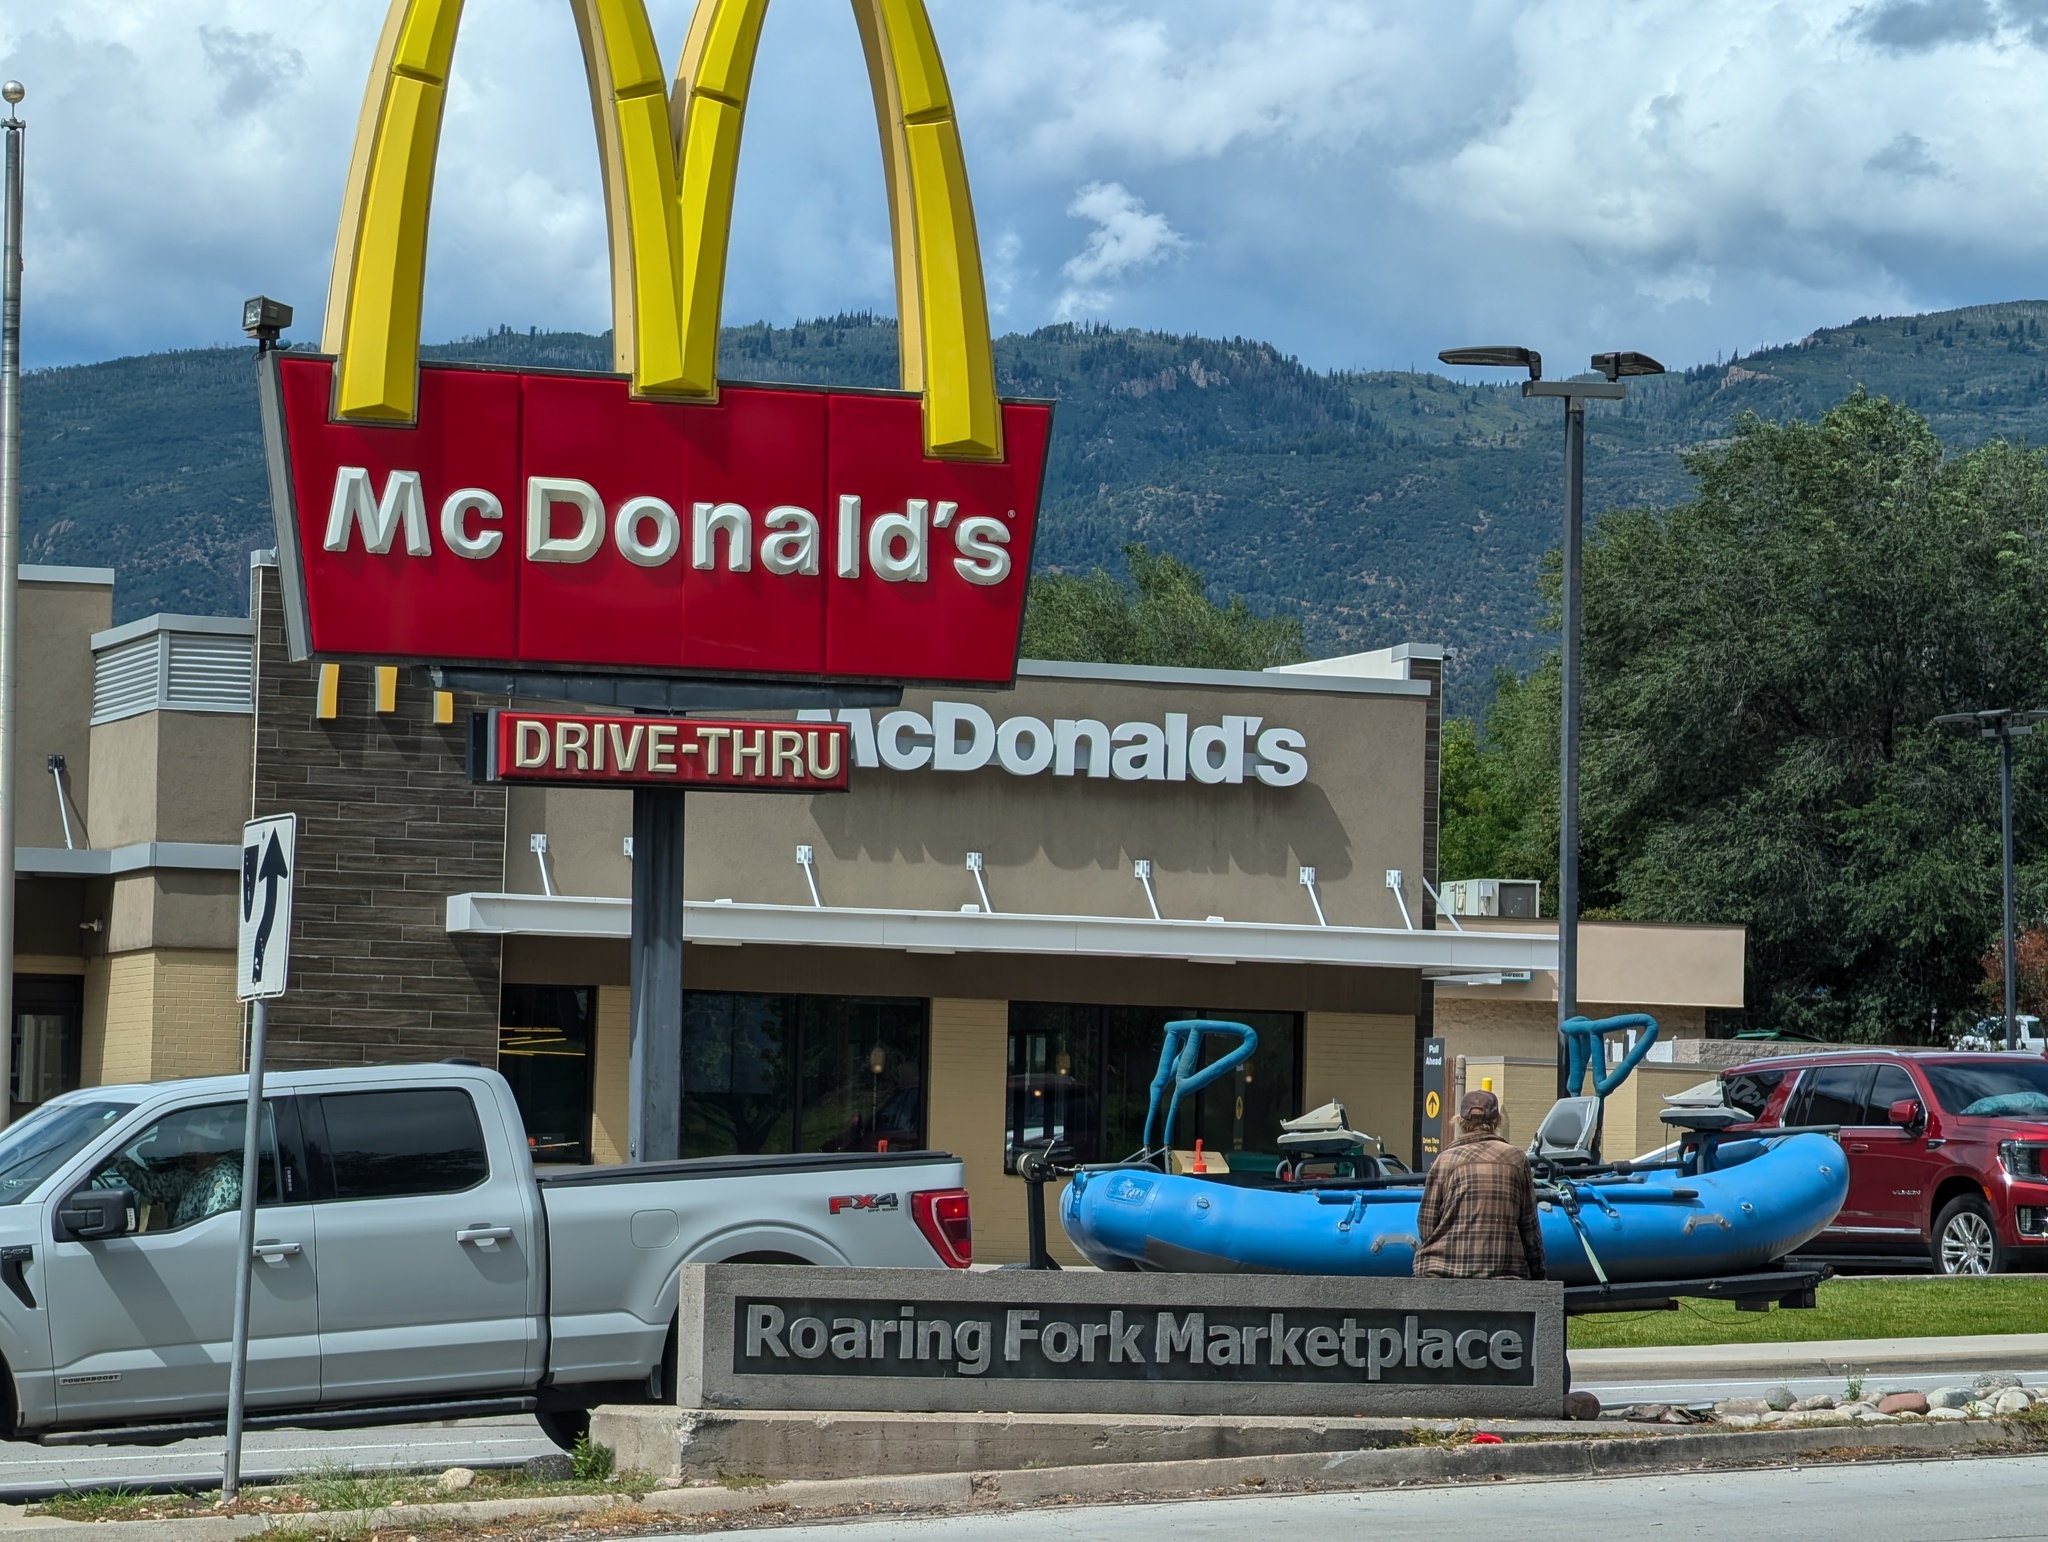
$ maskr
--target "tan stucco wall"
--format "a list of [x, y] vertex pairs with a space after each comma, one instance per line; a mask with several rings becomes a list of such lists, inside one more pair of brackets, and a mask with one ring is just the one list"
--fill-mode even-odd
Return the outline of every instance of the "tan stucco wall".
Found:
[[96, 726], [91, 731], [91, 796], [93, 845], [114, 847], [149, 841], [194, 842], [238, 842], [242, 824], [249, 816], [253, 758], [251, 714], [161, 711], [145, 713]]
[[[1419, 912], [1424, 809], [1414, 793], [1423, 763], [1427, 696], [1023, 677], [1013, 692], [906, 691], [903, 707], [926, 712], [934, 698], [980, 704], [998, 721], [1018, 716], [1156, 721], [1182, 711], [1198, 726], [1241, 714], [1305, 733], [1309, 779], [1293, 788], [1184, 782], [1129, 782], [1083, 776], [1013, 776], [993, 765], [973, 773], [856, 769], [849, 793], [815, 797], [691, 794], [686, 815], [686, 892], [691, 898], [809, 904], [809, 892], [793, 854], [798, 843], [814, 846], [819, 884], [829, 905], [951, 909], [980, 900], [964, 856], [981, 851], [992, 904], [1003, 911], [1141, 917], [1150, 914], [1130, 862], [1148, 857], [1165, 915], [1308, 923], [1315, 918], [1296, 871], [1311, 864], [1331, 924], [1400, 927], [1400, 910], [1382, 878], [1388, 867], [1407, 873], [1409, 909]], [[506, 872], [514, 892], [541, 891], [530, 835], [547, 832], [556, 887], [561, 893], [625, 895], [631, 882], [622, 842], [631, 831], [629, 794], [582, 789], [518, 789], [508, 801]]]
[[242, 1066], [242, 1014], [234, 992], [234, 955], [228, 950], [155, 949], [87, 959], [81, 1070], [85, 1084], [153, 1081], [176, 1077], [234, 1073]]
[[1304, 1112], [1333, 1099], [1343, 1104], [1354, 1128], [1379, 1137], [1387, 1150], [1412, 1162], [1415, 1043], [1413, 1018], [1387, 1015], [1313, 1012], [1304, 1015]]
[[[91, 819], [89, 726], [93, 688], [92, 634], [111, 626], [112, 587], [98, 584], [44, 583], [25, 576], [19, 588], [17, 714], [22, 730], [14, 748], [14, 769], [19, 796], [15, 836], [19, 846], [61, 848], [65, 843], [56, 789], [47, 767], [47, 756], [55, 752], [66, 756], [66, 781], [73, 800], [89, 825]], [[74, 841], [85, 846], [83, 835], [74, 828]]]
[[115, 955], [150, 949], [234, 948], [237, 932], [238, 875], [232, 872], [165, 870], [127, 874], [112, 880], [104, 916], [104, 932], [88, 935], [87, 951]]
[[[1665, 1011], [1674, 1007], [1740, 1009], [1745, 999], [1746, 928], [1739, 926], [1691, 926], [1636, 922], [1582, 922], [1579, 931], [1579, 998], [1590, 1014], [1593, 1003], [1638, 1003], [1628, 1010], [1648, 1010], [1662, 1021]], [[1439, 985], [1437, 998], [1556, 1003], [1557, 985], [1555, 972], [1536, 971], [1529, 982], [1482, 986]], [[1467, 931], [1503, 931], [1555, 936], [1556, 919], [1512, 920], [1467, 917], [1460, 921]]]
[[1631, 1159], [1668, 1144], [1678, 1134], [1658, 1118], [1669, 1097], [1715, 1078], [1713, 1069], [1696, 1065], [1661, 1066], [1642, 1063], [1616, 1092], [1606, 1100], [1603, 1129], [1603, 1155], [1611, 1160]]
[[596, 1017], [591, 1069], [593, 1106], [591, 1141], [593, 1162], [613, 1165], [627, 1160], [628, 1146], [630, 1040], [630, 991], [624, 986], [599, 986], [596, 998]]

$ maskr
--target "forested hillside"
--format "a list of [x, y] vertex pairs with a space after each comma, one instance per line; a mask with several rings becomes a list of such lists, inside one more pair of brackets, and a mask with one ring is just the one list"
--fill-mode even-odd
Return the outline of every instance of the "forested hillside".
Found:
[[[1204, 570], [1215, 595], [1243, 594], [1254, 610], [1298, 619], [1312, 654], [1417, 640], [1453, 646], [1452, 708], [1479, 706], [1497, 666], [1525, 666], [1535, 651], [1540, 603], [1532, 581], [1543, 552], [1557, 543], [1560, 417], [1554, 402], [1525, 402], [1512, 382], [1472, 387], [1412, 372], [1318, 373], [1256, 341], [1057, 327], [998, 341], [1003, 390], [1059, 400], [1039, 569], [1121, 568], [1120, 546], [1136, 538]], [[218, 348], [31, 373], [24, 388], [24, 559], [117, 567], [117, 615], [242, 609], [249, 548], [271, 544], [249, 351]], [[1856, 321], [1786, 346], [1636, 384], [1620, 411], [1596, 412], [1589, 426], [1589, 508], [1680, 501], [1691, 489], [1677, 450], [1722, 439], [1739, 413], [1815, 419], [1858, 384], [1916, 407], [1953, 448], [1996, 436], [2048, 440], [2048, 303], [2022, 302], [1919, 317]], [[728, 378], [889, 386], [896, 370], [893, 322], [861, 316], [728, 330], [720, 363]], [[591, 335], [508, 331], [427, 350], [432, 357], [606, 369], [609, 341]]]

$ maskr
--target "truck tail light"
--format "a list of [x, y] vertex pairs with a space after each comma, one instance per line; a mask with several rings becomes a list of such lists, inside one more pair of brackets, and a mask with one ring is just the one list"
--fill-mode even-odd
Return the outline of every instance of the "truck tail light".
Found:
[[972, 1248], [969, 1194], [963, 1189], [913, 1192], [910, 1197], [912, 1216], [918, 1228], [944, 1263], [950, 1268], [965, 1269], [972, 1264]]

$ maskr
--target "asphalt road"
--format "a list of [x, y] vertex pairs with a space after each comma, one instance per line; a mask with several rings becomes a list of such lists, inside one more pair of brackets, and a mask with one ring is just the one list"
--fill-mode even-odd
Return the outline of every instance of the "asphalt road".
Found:
[[1579, 1542], [1617, 1526], [1630, 1537], [1656, 1539], [1795, 1537], [1801, 1542], [1867, 1542], [1873, 1536], [1969, 1537], [1982, 1542], [2040, 1538], [2042, 1501], [2048, 1498], [2048, 1457], [1885, 1463], [1591, 1481], [1506, 1483], [1450, 1488], [1025, 1511], [924, 1521], [892, 1521], [776, 1530], [774, 1542], [1209, 1542], [1292, 1534], [1327, 1542], [1384, 1542], [1388, 1538], [1510, 1537], [1516, 1542]]
[[[250, 1432], [245, 1439], [242, 1472], [247, 1482], [281, 1478], [323, 1467], [346, 1466], [356, 1469], [441, 1470], [451, 1466], [506, 1466], [558, 1450], [527, 1416], [426, 1425], [335, 1431], [273, 1430]], [[98, 1446], [47, 1448], [22, 1442], [0, 1442], [0, 1500], [43, 1495], [59, 1490], [157, 1486], [218, 1487], [221, 1474], [223, 1440], [215, 1436], [156, 1447]]]

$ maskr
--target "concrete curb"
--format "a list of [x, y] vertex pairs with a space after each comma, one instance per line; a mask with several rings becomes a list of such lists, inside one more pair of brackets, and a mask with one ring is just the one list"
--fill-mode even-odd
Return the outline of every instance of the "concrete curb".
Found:
[[1859, 1371], [1888, 1375], [1934, 1375], [1963, 1372], [2036, 1370], [2048, 1367], [2048, 1333], [2034, 1334], [1595, 1349], [1570, 1350], [1574, 1385], [1658, 1381], [1831, 1377]]
[[[1599, 1432], [1564, 1438], [1515, 1440], [1496, 1445], [1423, 1446], [1192, 1460], [774, 1483], [758, 1489], [692, 1488], [658, 1491], [635, 1500], [628, 1494], [428, 1503], [368, 1512], [140, 1521], [152, 1542], [229, 1542], [276, 1528], [315, 1524], [368, 1530], [450, 1519], [497, 1523], [517, 1516], [554, 1517], [632, 1505], [656, 1513], [698, 1517], [726, 1514], [758, 1524], [785, 1515], [792, 1521], [824, 1509], [933, 1510], [1064, 1500], [1105, 1502], [1277, 1487], [1332, 1490], [1521, 1479], [1593, 1478], [1817, 1457], [1909, 1458], [2038, 1447], [2030, 1433], [2003, 1420], [1877, 1426], [1826, 1426], [1761, 1431]], [[60, 1542], [100, 1523], [0, 1516], [0, 1542]]]

